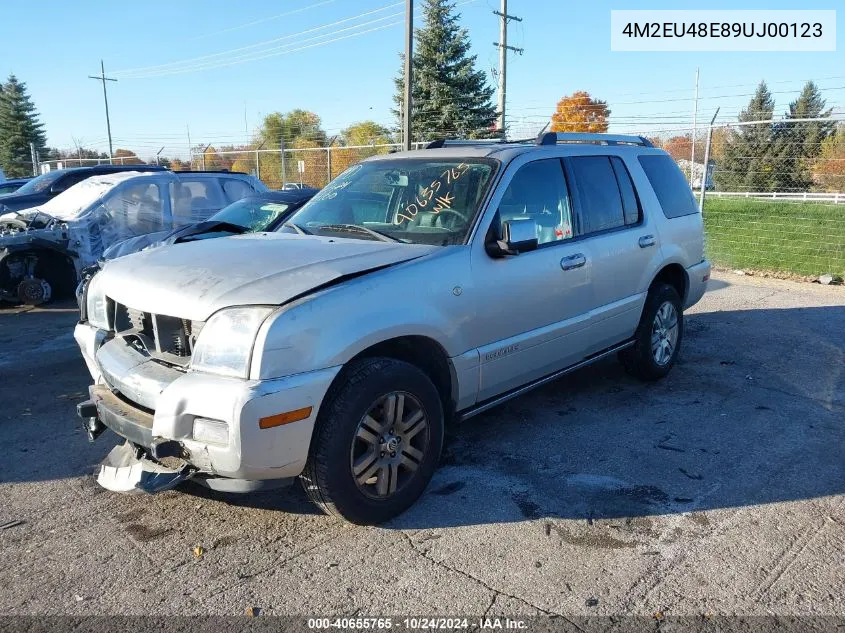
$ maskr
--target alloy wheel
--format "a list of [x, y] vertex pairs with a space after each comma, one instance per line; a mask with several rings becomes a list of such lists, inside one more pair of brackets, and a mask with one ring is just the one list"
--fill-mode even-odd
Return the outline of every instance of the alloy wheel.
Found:
[[656, 363], [661, 366], [668, 364], [672, 358], [677, 344], [679, 330], [678, 315], [673, 303], [669, 301], [664, 301], [657, 311], [652, 325], [651, 346], [653, 357]]
[[426, 413], [419, 400], [410, 393], [401, 391], [387, 394], [377, 400], [359, 422], [352, 445], [350, 456], [350, 466], [355, 483], [359, 490], [369, 497], [382, 500], [392, 496], [404, 488], [413, 479], [423, 460], [430, 441], [430, 430]]

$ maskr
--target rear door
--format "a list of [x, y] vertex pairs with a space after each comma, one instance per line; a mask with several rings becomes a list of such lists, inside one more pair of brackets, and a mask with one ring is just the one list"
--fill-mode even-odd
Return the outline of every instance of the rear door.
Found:
[[659, 236], [653, 224], [654, 220], [645, 216], [625, 162], [620, 156], [606, 155], [569, 156], [564, 162], [572, 183], [577, 236], [589, 245], [592, 256], [592, 282], [595, 302], [588, 353], [600, 351], [632, 336], [638, 324], [648, 286], [655, 266], [660, 257]]

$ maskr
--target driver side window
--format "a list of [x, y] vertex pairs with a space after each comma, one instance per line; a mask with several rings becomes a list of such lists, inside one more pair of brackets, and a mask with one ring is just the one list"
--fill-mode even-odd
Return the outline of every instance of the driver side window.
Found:
[[560, 159], [555, 158], [536, 161], [526, 164], [517, 171], [504, 193], [499, 205], [498, 214], [501, 223], [516, 219], [532, 219], [537, 223], [538, 241], [540, 245], [573, 238], [571, 203]]

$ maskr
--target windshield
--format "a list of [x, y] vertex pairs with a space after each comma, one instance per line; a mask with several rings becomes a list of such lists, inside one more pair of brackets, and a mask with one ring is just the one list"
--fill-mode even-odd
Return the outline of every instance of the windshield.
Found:
[[115, 182], [95, 177], [83, 181], [75, 185], [38, 207], [39, 210], [56, 218], [67, 220], [76, 218], [79, 214], [115, 186]]
[[219, 221], [237, 225], [253, 232], [263, 231], [290, 207], [288, 203], [246, 198], [238, 201], [226, 207], [210, 217], [208, 221]]
[[385, 239], [403, 242], [436, 245], [462, 244], [466, 239], [497, 163], [490, 159], [458, 160], [434, 160], [403, 158], [365, 162], [351, 167], [335, 179], [284, 224], [306, 233], [361, 239]]
[[31, 194], [40, 193], [46, 190], [66, 172], [59, 170], [58, 171], [48, 172], [30, 180], [16, 191], [17, 194]]

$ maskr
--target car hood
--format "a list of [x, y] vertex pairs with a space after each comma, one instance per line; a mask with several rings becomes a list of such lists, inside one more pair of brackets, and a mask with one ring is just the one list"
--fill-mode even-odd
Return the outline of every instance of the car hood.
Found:
[[420, 257], [440, 249], [436, 246], [400, 244], [388, 242], [268, 233], [260, 233], [167, 246], [140, 252], [106, 262], [102, 272], [101, 284], [106, 294], [120, 303], [142, 311], [204, 321], [220, 308], [242, 305], [280, 305], [317, 288], [346, 277]]

